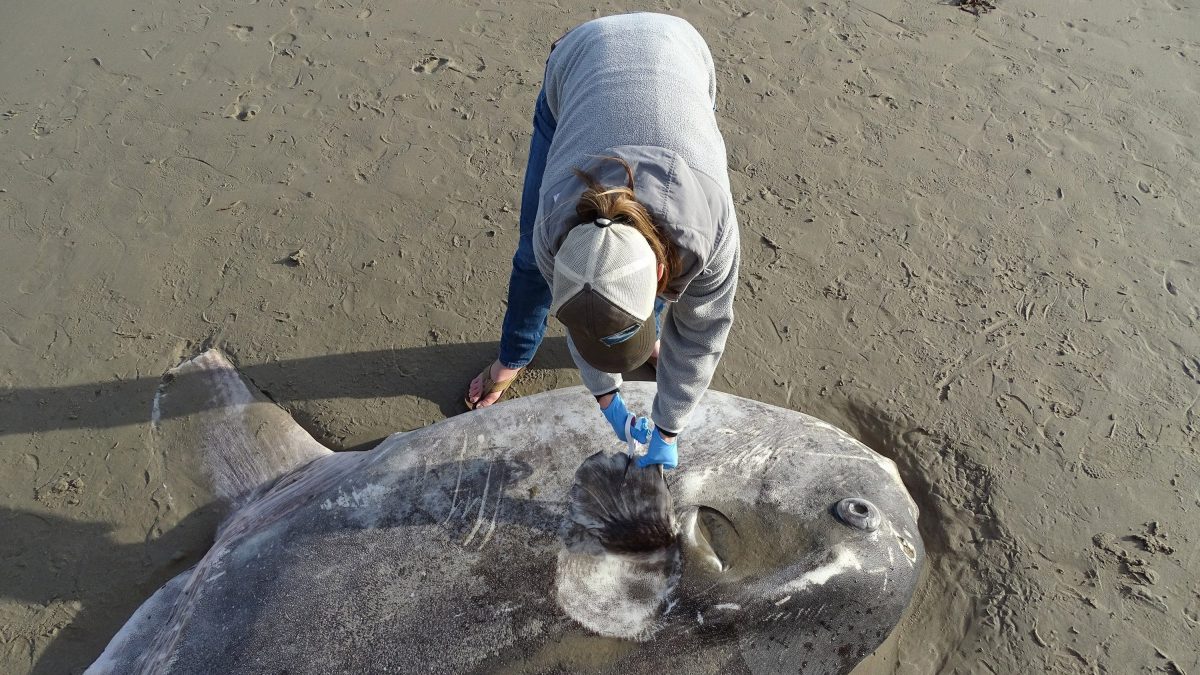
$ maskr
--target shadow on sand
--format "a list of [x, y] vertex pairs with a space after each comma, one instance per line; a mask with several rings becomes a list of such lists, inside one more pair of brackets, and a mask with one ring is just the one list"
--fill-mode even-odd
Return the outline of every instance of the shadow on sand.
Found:
[[[497, 342], [437, 345], [321, 356], [252, 364], [239, 363], [236, 351], [228, 355], [253, 385], [276, 401], [296, 402], [323, 399], [360, 399], [417, 396], [435, 403], [446, 417], [466, 411], [461, 399], [467, 382], [497, 354]], [[0, 435], [87, 428], [98, 429], [147, 423], [161, 376], [148, 376], [139, 378], [56, 387], [0, 388]], [[545, 339], [530, 370], [574, 368], [564, 337]], [[198, 410], [176, 406], [170, 414], [178, 416], [191, 414]], [[165, 369], [176, 364], [154, 364]]]
[[[31, 668], [32, 675], [56, 675], [80, 672], [101, 652], [105, 645], [138, 606], [160, 586], [196, 562], [209, 546], [219, 518], [214, 507], [199, 508], [163, 535], [130, 544], [117, 541], [109, 523], [68, 519], [49, 514], [0, 507], [0, 531], [8, 533], [21, 532], [21, 537], [4, 537], [0, 545], [0, 557], [6, 569], [0, 576], [0, 600], [43, 607], [35, 625], [27, 629], [40, 632], [31, 638], [53, 635], [53, 639]], [[63, 578], [106, 579], [106, 588], [97, 598], [94, 590], [63, 588]]]

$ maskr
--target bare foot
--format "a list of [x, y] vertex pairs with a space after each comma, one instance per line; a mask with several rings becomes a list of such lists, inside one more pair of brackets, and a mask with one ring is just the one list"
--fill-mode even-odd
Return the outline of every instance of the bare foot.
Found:
[[[480, 399], [480, 395], [483, 389], [483, 378], [481, 373], [473, 379], [469, 385], [467, 399], [474, 404], [476, 408], [491, 406], [500, 398], [503, 392], [495, 392]], [[522, 369], [512, 369], [504, 366], [497, 360], [490, 365], [490, 377], [495, 382], [503, 382], [516, 376]]]

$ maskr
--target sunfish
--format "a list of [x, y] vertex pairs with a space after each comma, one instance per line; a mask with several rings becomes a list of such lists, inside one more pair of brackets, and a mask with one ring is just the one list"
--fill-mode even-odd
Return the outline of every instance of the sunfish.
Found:
[[[685, 437], [680, 468], [664, 474], [659, 467], [637, 468], [581, 388], [562, 389], [517, 399], [389, 437], [371, 451], [334, 453], [318, 443], [280, 408], [252, 389], [219, 351], [212, 349], [168, 372], [161, 390], [158, 434], [168, 460], [183, 471], [201, 466], [226, 514], [211, 548], [194, 567], [171, 580], [141, 605], [87, 673], [620, 673], [624, 674], [847, 673], [887, 637], [913, 596], [925, 557], [913, 504], [892, 462], [827, 423], [797, 412], [713, 391], [705, 393]], [[648, 409], [656, 386], [632, 381], [622, 389], [633, 409]]]

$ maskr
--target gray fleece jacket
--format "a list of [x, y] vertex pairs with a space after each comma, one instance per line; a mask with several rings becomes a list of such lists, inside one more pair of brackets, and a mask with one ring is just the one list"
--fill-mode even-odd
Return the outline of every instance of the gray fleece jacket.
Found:
[[[715, 119], [715, 74], [710, 52], [698, 32], [683, 19], [660, 14], [640, 13], [599, 18], [573, 29], [557, 43], [548, 60], [543, 90], [557, 124], [548, 156], [534, 232], [534, 247], [539, 269], [553, 288], [554, 257], [575, 219], [575, 205], [586, 187], [572, 172], [580, 167], [606, 185], [625, 185], [624, 168], [602, 157], [621, 157], [633, 167], [636, 195], [678, 247], [682, 273], [672, 279], [664, 296], [671, 303], [664, 316], [652, 421], [665, 432], [680, 433], [710, 383], [731, 327], [739, 261], [739, 233], [728, 180], [726, 150]], [[569, 346], [587, 389], [598, 396], [620, 387], [622, 377], [593, 369]]]

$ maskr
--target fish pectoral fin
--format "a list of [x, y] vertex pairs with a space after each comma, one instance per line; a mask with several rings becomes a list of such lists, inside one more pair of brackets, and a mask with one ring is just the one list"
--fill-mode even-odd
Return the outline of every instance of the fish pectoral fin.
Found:
[[675, 542], [677, 527], [671, 495], [661, 472], [656, 466], [638, 468], [631, 457], [623, 453], [608, 455], [597, 453], [590, 457], [577, 469], [569, 500], [569, 519], [587, 530], [608, 550], [616, 552], [649, 552], [671, 546]]
[[561, 610], [584, 627], [602, 636], [640, 641], [652, 638], [679, 578], [681, 559], [671, 497], [659, 467], [638, 468], [627, 454], [595, 454], [578, 468], [569, 501], [569, 511], [557, 568], [556, 597]]

